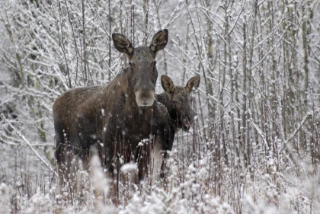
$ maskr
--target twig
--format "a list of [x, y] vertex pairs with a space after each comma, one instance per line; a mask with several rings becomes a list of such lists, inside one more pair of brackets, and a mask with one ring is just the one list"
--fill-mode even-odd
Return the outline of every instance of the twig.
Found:
[[270, 150], [269, 145], [268, 147], [268, 143], [264, 134], [263, 133], [263, 132], [253, 120], [251, 117], [251, 111], [250, 113], [250, 119], [249, 119], [251, 123], [257, 132], [263, 140], [264, 143], [268, 151]]
[[282, 151], [286, 149], [287, 149], [287, 143], [293, 139], [294, 137], [305, 123], [313, 114], [310, 112], [308, 112], [301, 122], [300, 124], [288, 138], [284, 140], [284, 143], [282, 149], [281, 148], [280, 153], [284, 152]]
[[45, 164], [45, 166], [49, 168], [51, 172], [52, 171], [57, 177], [57, 175], [55, 171], [50, 164], [47, 163], [36, 150], [30, 143], [23, 134], [16, 129], [5, 117], [4, 114], [1, 114], [2, 119], [16, 132], [19, 137], [21, 137], [21, 138], [32, 150], [40, 160], [41, 161]]

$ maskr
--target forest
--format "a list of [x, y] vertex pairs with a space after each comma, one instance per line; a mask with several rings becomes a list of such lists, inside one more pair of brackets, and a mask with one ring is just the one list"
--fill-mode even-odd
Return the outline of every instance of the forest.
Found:
[[[13, 1], [1, 1], [0, 14], [0, 197], [0, 213], [222, 213], [318, 213], [320, 209], [320, 175], [319, 171], [320, 145], [320, 0], [314, 0], [159, 0], [80, 0], [76, 1], [56, 0], [17, 0]], [[136, 185], [124, 181], [120, 186], [119, 204], [115, 204], [107, 197], [111, 181], [105, 177], [97, 157], [91, 159], [92, 172], [80, 172], [81, 181], [84, 187], [74, 194], [60, 195], [57, 190], [57, 180], [52, 107], [55, 100], [63, 93], [73, 88], [85, 86], [107, 85], [128, 63], [124, 56], [116, 50], [112, 41], [112, 33], [121, 33], [131, 40], [134, 46], [149, 45], [153, 35], [161, 29], [168, 29], [169, 41], [165, 49], [157, 54], [157, 67], [159, 74], [156, 86], [156, 93], [164, 92], [160, 82], [161, 75], [168, 75], [176, 85], [184, 86], [190, 78], [196, 75], [200, 76], [200, 87], [192, 93], [192, 106], [196, 114], [192, 128], [188, 132], [182, 131], [176, 132], [173, 148], [169, 155], [169, 174], [164, 185], [150, 186], [147, 182]], [[104, 191], [104, 197], [98, 199], [93, 192], [98, 188]], [[127, 165], [128, 173], [133, 166]]]

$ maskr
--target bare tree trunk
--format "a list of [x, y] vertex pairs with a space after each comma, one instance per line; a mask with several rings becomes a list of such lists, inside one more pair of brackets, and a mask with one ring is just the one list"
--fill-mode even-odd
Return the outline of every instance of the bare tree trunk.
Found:
[[[213, 88], [211, 80], [214, 77], [213, 74], [215, 60], [214, 62], [213, 48], [212, 29], [212, 23], [210, 19], [208, 19], [208, 15], [207, 13], [206, 20], [206, 29], [207, 45], [207, 49], [206, 47], [207, 53], [206, 53], [208, 60], [208, 68], [206, 72], [209, 78], [205, 79], [206, 88], [206, 92], [207, 92], [209, 96], [213, 97]], [[212, 139], [213, 127], [214, 127], [213, 122], [209, 120], [211, 119], [215, 119], [215, 115], [216, 107], [212, 99], [208, 98], [207, 97], [208, 107], [208, 121], [211, 126], [208, 131], [208, 136], [211, 140]], [[209, 11], [211, 5], [209, 0], [205, 0], [205, 6]]]
[[246, 137], [247, 121], [247, 77], [247, 28], [246, 23], [243, 23], [243, 50], [242, 63], [243, 67], [242, 68], [243, 72], [242, 97], [242, 114], [241, 112], [242, 117], [241, 122], [242, 120], [241, 135], [240, 148], [242, 152], [244, 159], [245, 167], [249, 166], [248, 165], [248, 158], [245, 150], [247, 135]]
[[[254, 1], [253, 7], [253, 11], [254, 11], [251, 29], [250, 44], [248, 63], [248, 79], [247, 77], [248, 83], [248, 89], [246, 93], [248, 94], [247, 100], [249, 109], [248, 110], [253, 113], [254, 113], [253, 104], [253, 76], [252, 72], [253, 62], [254, 47], [255, 47], [254, 39], [256, 35], [256, 28], [258, 8], [258, 1]], [[251, 159], [251, 154], [253, 153], [252, 148], [252, 140], [250, 139], [254, 138], [254, 136], [256, 131], [250, 128], [249, 122], [248, 119], [254, 120], [255, 119], [249, 115], [252, 115], [248, 112], [247, 111], [246, 124], [247, 122], [246, 129], [246, 145], [247, 165], [249, 168], [250, 172], [252, 172]], [[246, 79], [243, 80], [246, 81]]]
[[[277, 80], [276, 76], [277, 70], [277, 66], [275, 48], [275, 40], [273, 34], [271, 34], [268, 40], [268, 46], [273, 49], [271, 49], [271, 79], [270, 92], [270, 96], [269, 100], [271, 108], [270, 109], [271, 119], [270, 126], [270, 134], [268, 138], [266, 138], [271, 140], [267, 141], [267, 146], [265, 146], [265, 154], [266, 158], [269, 158], [270, 152], [270, 150], [269, 150], [272, 146], [272, 141], [278, 136], [279, 132], [279, 128], [277, 124], [277, 120], [279, 120], [277, 106], [278, 101], [277, 100], [277, 88], [276, 84]], [[275, 24], [274, 9], [274, 3], [272, 2], [268, 2], [268, 6], [267, 8], [270, 13], [271, 18], [269, 20], [269, 33], [273, 32], [273, 28]]]
[[[111, 50], [112, 44], [112, 35], [111, 20], [112, 22], [111, 17], [111, 0], [108, 1], [109, 18], [109, 52], [108, 69], [108, 81], [111, 81], [111, 70], [110, 72], [111, 66], [111, 54], [112, 52], [111, 53], [112, 48]], [[121, 28], [120, 32], [122, 33], [122, 0], [120, 0], [120, 30]]]
[[146, 45], [147, 45], [148, 39], [148, 22], [149, 6], [149, 0], [143, 0], [143, 6], [144, 22], [144, 27], [143, 25], [144, 29], [143, 28], [144, 33], [143, 44]]
[[[156, 0], [153, 0], [153, 3], [156, 8], [157, 19], [158, 23], [158, 28], [161, 29], [162, 27], [162, 25], [160, 17], [161, 17], [159, 12], [161, 3], [161, 0], [157, 5]], [[163, 63], [164, 67], [163, 65], [164, 74], [167, 75], [168, 75], [168, 71], [167, 66], [168, 66], [167, 64], [166, 53], [165, 51], [161, 52], [163, 53]], [[184, 78], [182, 82], [184, 83]]]
[[[187, 24], [186, 29], [186, 36], [185, 41], [186, 39], [185, 45], [184, 52], [185, 50], [185, 55], [183, 57], [183, 65], [184, 63], [182, 78], [182, 82], [185, 83], [186, 75], [186, 69], [188, 65], [188, 56], [189, 50], [188, 45], [190, 41], [189, 32], [190, 32], [189, 28], [189, 24]], [[188, 1], [186, 0], [186, 5]]]
[[[311, 1], [309, 0], [302, 4], [302, 37], [303, 59], [303, 64], [304, 78], [302, 90], [299, 99], [301, 106], [300, 121], [307, 114], [308, 104], [308, 99], [307, 95], [309, 91], [309, 72], [310, 74], [309, 67], [310, 41], [309, 36], [310, 38], [311, 28], [310, 23], [312, 19], [312, 13], [310, 7]], [[302, 131], [301, 130], [300, 139], [301, 143], [302, 143], [305, 150], [306, 152], [308, 147], [307, 142], [307, 136], [306, 132]], [[310, 126], [310, 122], [308, 121], [306, 125], [308, 128], [312, 128]]]
[[85, 22], [86, 24], [85, 7], [85, 0], [83, 0], [81, 1], [82, 5], [82, 42], [83, 54], [82, 58], [83, 66], [83, 78], [86, 85], [88, 85], [89, 78], [88, 71], [87, 54], [86, 34], [86, 29]]
[[[222, 84], [220, 84], [221, 88], [219, 90], [219, 112], [218, 110], [220, 117], [220, 130], [222, 142], [224, 159], [225, 159], [225, 163], [228, 167], [229, 163], [227, 152], [227, 143], [226, 145], [227, 138], [225, 132], [226, 131], [225, 122], [224, 96], [226, 77], [227, 73], [227, 69], [228, 67], [229, 71], [230, 76], [229, 77], [231, 81], [231, 86], [232, 84], [232, 77], [231, 56], [231, 41], [229, 29], [229, 24], [230, 26], [229, 19], [229, 12], [228, 12], [230, 5], [229, 4], [228, 6], [226, 2], [225, 7], [225, 16], [224, 37], [224, 55], [223, 62], [224, 64], [222, 70]], [[234, 143], [231, 138], [232, 145]], [[233, 93], [231, 91], [232, 95], [233, 97]], [[231, 96], [231, 100], [233, 99]], [[233, 126], [233, 124], [230, 125]]]
[[311, 28], [310, 23], [313, 17], [313, 13], [311, 9], [311, 1], [309, 0], [310, 1], [306, 1], [306, 9], [304, 5], [302, 5], [303, 16], [302, 14], [303, 19], [302, 28], [302, 35], [303, 51], [304, 55], [303, 57], [304, 65], [303, 63], [304, 75], [305, 75], [304, 80], [303, 91], [302, 98], [304, 106], [305, 108], [308, 105], [307, 94], [309, 86], [309, 72], [310, 74], [309, 67], [309, 63], [310, 43], [309, 36], [311, 32]]

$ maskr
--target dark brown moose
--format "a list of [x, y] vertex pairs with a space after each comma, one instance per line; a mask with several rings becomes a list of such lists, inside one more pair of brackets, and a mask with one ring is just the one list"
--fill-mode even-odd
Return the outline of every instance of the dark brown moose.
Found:
[[[144, 139], [152, 138], [160, 142], [161, 148], [165, 150], [172, 146], [173, 136], [167, 109], [160, 103], [155, 100], [155, 86], [158, 75], [155, 59], [158, 51], [164, 49], [168, 41], [168, 31], [164, 29], [155, 34], [149, 47], [140, 47], [134, 48], [129, 40], [124, 36], [120, 34], [114, 33], [112, 37], [115, 48], [120, 52], [125, 54], [129, 60], [129, 67], [124, 69], [106, 86], [100, 86], [76, 88], [65, 93], [56, 100], [53, 106], [56, 148], [55, 155], [57, 161], [59, 174], [60, 186], [73, 179], [73, 169], [75, 166], [74, 160], [79, 158], [82, 162], [85, 169], [88, 168], [89, 155], [91, 146], [98, 144], [102, 166], [106, 168], [114, 176], [119, 170], [121, 163], [126, 163], [130, 161], [137, 161], [138, 155], [138, 144]], [[139, 178], [142, 179], [144, 170], [139, 168]]]
[[[160, 94], [156, 94], [156, 100], [164, 105], [167, 109], [169, 113], [172, 132], [175, 133], [181, 129], [188, 132], [190, 128], [193, 124], [194, 120], [194, 112], [192, 106], [192, 99], [191, 92], [199, 87], [200, 81], [200, 76], [195, 76], [189, 79], [185, 87], [181, 86], [176, 86], [168, 76], [164, 75], [161, 78], [161, 83], [163, 88], [165, 92]], [[163, 164], [165, 164], [164, 159], [165, 153], [163, 156], [163, 152], [161, 143], [156, 143], [154, 148], [153, 179], [153, 184], [159, 174], [158, 172], [162, 163], [162, 171], [161, 173], [164, 177], [163, 171], [165, 167]], [[166, 150], [172, 150], [172, 144], [171, 144]]]

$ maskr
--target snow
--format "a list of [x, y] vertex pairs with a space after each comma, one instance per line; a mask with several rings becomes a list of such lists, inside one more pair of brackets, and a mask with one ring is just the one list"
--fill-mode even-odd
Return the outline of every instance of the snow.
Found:
[[133, 171], [137, 171], [138, 170], [137, 165], [136, 163], [126, 163], [128, 164], [124, 164], [121, 168], [121, 172], [126, 173]]

